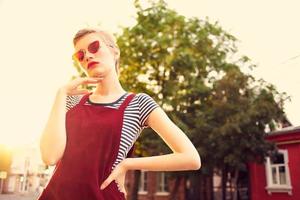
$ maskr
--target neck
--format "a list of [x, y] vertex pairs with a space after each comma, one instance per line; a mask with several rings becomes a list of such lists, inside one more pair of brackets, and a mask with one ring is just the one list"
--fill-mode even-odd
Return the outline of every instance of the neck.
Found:
[[100, 81], [97, 85], [96, 89], [93, 93], [95, 94], [93, 95], [106, 96], [118, 95], [126, 92], [122, 87], [116, 74], [115, 74], [111, 72]]

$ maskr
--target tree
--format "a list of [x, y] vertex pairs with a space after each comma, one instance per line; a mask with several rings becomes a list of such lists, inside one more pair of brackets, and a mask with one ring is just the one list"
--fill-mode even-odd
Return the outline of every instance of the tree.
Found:
[[[181, 179], [192, 179], [193, 198], [213, 199], [212, 178], [215, 167], [223, 171], [223, 183], [227, 182], [227, 173], [233, 173], [236, 181], [240, 169], [244, 168], [248, 161], [262, 162], [265, 155], [274, 150], [275, 146], [264, 140], [266, 126], [271, 128], [285, 117], [283, 110], [283, 104], [286, 97], [284, 93], [278, 93], [274, 86], [243, 72], [243, 68], [248, 69], [255, 67], [247, 56], [237, 57], [236, 38], [222, 29], [217, 22], [211, 23], [209, 19], [201, 20], [197, 18], [187, 18], [168, 8], [166, 3], [162, 0], [156, 1], [149, 1], [149, 6], [145, 8], [136, 0], [135, 5], [137, 10], [136, 17], [136, 24], [131, 27], [123, 27], [123, 32], [117, 35], [117, 42], [121, 50], [120, 71], [120, 80], [125, 89], [134, 92], [145, 92], [152, 96], [168, 115], [187, 135], [198, 149], [203, 164], [199, 171], [187, 171], [169, 172], [176, 179], [175, 183], [179, 183]], [[139, 156], [156, 155], [170, 153], [170, 149], [162, 141], [151, 129], [146, 129], [137, 141], [137, 150]], [[172, 191], [170, 199], [175, 199], [176, 191]], [[224, 198], [226, 189], [224, 184], [223, 193]]]
[[[263, 163], [266, 156], [277, 150], [275, 144], [269, 142], [264, 139], [266, 135], [265, 126], [274, 127], [274, 123], [284, 120], [285, 116], [283, 111], [282, 102], [285, 98], [285, 93], [281, 94], [276, 91], [274, 86], [263, 81], [264, 80], [256, 81], [252, 76], [244, 74], [237, 67], [229, 69], [220, 80], [214, 82], [210, 98], [206, 107], [205, 118], [208, 119], [207, 123], [211, 126], [211, 130], [209, 136], [206, 140], [205, 147], [212, 152], [208, 157], [216, 162], [212, 164], [222, 170], [223, 180], [223, 199], [225, 199], [226, 191], [227, 174], [231, 172], [232, 181], [236, 189], [240, 170], [245, 169], [249, 161]], [[236, 193], [231, 195], [237, 199]]]
[[[195, 18], [188, 19], [169, 9], [164, 1], [150, 1], [150, 6], [143, 9], [138, 0], [134, 2], [137, 9], [136, 24], [132, 27], [123, 27], [123, 32], [118, 37], [118, 43], [121, 49], [121, 81], [126, 88], [135, 92], [146, 92], [154, 97], [161, 106], [178, 126], [183, 129], [198, 149], [202, 159], [202, 166], [201, 170], [202, 180], [210, 179], [215, 167], [231, 170], [238, 172], [239, 169], [244, 167], [247, 162], [259, 156], [264, 157], [266, 153], [274, 149], [274, 145], [270, 144], [264, 140], [266, 126], [274, 127], [274, 122], [277, 122], [284, 117], [283, 107], [284, 95], [277, 92], [274, 87], [262, 81], [257, 81], [254, 77], [242, 72], [242, 68], [250, 69], [255, 67], [247, 56], [242, 56], [235, 60], [229, 60], [237, 54], [236, 38], [222, 29], [217, 23], [210, 23], [208, 19], [202, 20]], [[145, 151], [153, 150], [149, 154], [169, 153], [169, 150], [159, 138], [154, 136], [152, 130], [148, 130], [139, 138]], [[175, 172], [177, 178], [185, 177], [196, 172]], [[208, 199], [212, 194], [211, 183], [206, 187], [211, 187], [205, 192]]]

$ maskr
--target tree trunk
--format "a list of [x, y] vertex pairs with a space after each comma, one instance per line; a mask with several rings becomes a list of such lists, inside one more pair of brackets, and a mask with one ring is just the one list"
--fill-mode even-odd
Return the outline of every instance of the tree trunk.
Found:
[[228, 179], [230, 191], [230, 199], [233, 200], [233, 188], [234, 190], [233, 183], [232, 172], [227, 173], [229, 174], [229, 179], [228, 177], [229, 181]]
[[236, 168], [234, 172], [233, 183], [234, 187], [233, 200], [237, 200], [238, 198], [238, 182], [239, 174], [239, 170]]
[[133, 186], [131, 192], [131, 200], [138, 200], [138, 191], [139, 187], [138, 189], [141, 173], [141, 171], [139, 170], [134, 170], [134, 177]]
[[227, 192], [226, 193], [227, 185], [227, 168], [225, 165], [222, 169], [222, 200], [226, 200], [226, 196]]
[[200, 192], [200, 191], [202, 187], [202, 186], [201, 182], [203, 181], [199, 172], [194, 172], [196, 173], [192, 173], [189, 178], [191, 182], [190, 181], [191, 185], [190, 192], [190, 198], [191, 196], [190, 200], [199, 200], [204, 198], [200, 198], [200, 195], [204, 193]]
[[176, 196], [178, 193], [178, 191], [182, 178], [181, 176], [176, 176], [173, 188], [172, 187], [171, 195], [169, 197], [170, 200], [176, 200], [179, 198]]
[[206, 199], [205, 194], [205, 176], [202, 174], [201, 173], [199, 179], [200, 177], [200, 182], [199, 186], [200, 194], [199, 199], [204, 200]]
[[206, 177], [205, 187], [206, 189], [206, 198], [204, 199], [208, 200], [212, 200], [214, 199], [213, 186], [213, 174], [211, 173], [207, 176]]

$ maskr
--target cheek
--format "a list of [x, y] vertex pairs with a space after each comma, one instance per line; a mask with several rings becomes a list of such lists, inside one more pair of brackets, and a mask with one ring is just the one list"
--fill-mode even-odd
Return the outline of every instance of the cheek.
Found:
[[100, 62], [102, 59], [102, 61], [107, 63], [108, 62], [114, 62], [114, 58], [112, 54], [110, 52], [104, 51], [100, 51], [96, 53], [96, 55]]

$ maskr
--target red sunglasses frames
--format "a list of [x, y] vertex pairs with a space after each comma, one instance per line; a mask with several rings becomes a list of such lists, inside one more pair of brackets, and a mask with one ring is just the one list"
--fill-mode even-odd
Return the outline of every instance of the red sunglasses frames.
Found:
[[[100, 46], [100, 42], [99, 41], [95, 41], [91, 43], [88, 46], [88, 50], [89, 52], [94, 54], [99, 50]], [[72, 57], [80, 62], [82, 62], [85, 56], [86, 52], [86, 50], [84, 49], [82, 49], [80, 50], [75, 53], [74, 53]]]

